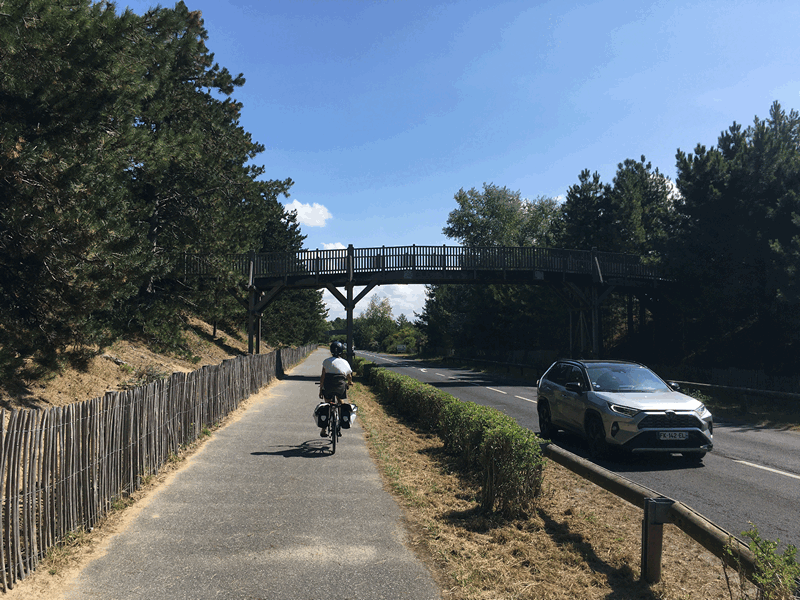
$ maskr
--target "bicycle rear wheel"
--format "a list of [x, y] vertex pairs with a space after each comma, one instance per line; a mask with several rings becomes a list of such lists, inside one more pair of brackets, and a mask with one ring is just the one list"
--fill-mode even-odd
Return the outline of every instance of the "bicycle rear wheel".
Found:
[[339, 411], [337, 405], [330, 405], [329, 412], [329, 425], [331, 444], [331, 449], [330, 451], [331, 455], [335, 454], [338, 436], [339, 418]]

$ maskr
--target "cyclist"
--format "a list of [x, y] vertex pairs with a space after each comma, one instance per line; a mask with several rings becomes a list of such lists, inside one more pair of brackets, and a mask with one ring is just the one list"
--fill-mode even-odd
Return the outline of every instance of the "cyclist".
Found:
[[[332, 356], [323, 360], [322, 370], [320, 380], [320, 387], [319, 398], [324, 399], [330, 403], [335, 403], [338, 397], [339, 403], [347, 398], [346, 390], [348, 385], [353, 384], [352, 374], [352, 370], [349, 364], [342, 356], [345, 348], [341, 342], [336, 341], [331, 344], [330, 350]], [[322, 427], [320, 434], [321, 437], [327, 437], [327, 427]]]

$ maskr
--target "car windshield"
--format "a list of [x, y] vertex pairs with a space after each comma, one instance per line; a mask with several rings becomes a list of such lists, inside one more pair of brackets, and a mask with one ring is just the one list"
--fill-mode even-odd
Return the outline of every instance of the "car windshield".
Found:
[[638, 365], [614, 364], [603, 364], [599, 365], [587, 365], [587, 371], [594, 391], [607, 392], [651, 392], [670, 391], [669, 387], [650, 370]]

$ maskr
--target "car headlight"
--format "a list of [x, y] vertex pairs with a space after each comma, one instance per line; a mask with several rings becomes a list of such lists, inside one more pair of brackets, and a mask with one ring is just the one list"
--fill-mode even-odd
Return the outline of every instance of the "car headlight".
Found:
[[636, 415], [640, 412], [639, 410], [621, 405], [608, 402], [608, 406], [610, 410], [616, 413], [623, 415], [627, 417], [632, 417]]
[[706, 412], [708, 412], [706, 408], [703, 404], [699, 404], [701, 405], [695, 409], [695, 411], [698, 416], [698, 417], [702, 417]]

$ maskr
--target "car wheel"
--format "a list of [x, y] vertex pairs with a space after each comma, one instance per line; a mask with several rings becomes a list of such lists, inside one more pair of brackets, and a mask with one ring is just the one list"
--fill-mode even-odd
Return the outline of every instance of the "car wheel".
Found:
[[589, 450], [590, 455], [594, 458], [599, 459], [605, 458], [608, 454], [609, 448], [605, 438], [605, 431], [601, 420], [598, 416], [593, 416], [588, 418], [585, 425], [585, 429], [588, 442]]
[[702, 462], [707, 452], [688, 452], [682, 454], [683, 460], [690, 463], [698, 464]]
[[538, 417], [539, 421], [540, 437], [547, 439], [552, 439], [555, 431], [552, 421], [551, 413], [548, 401], [540, 401], [537, 406]]

